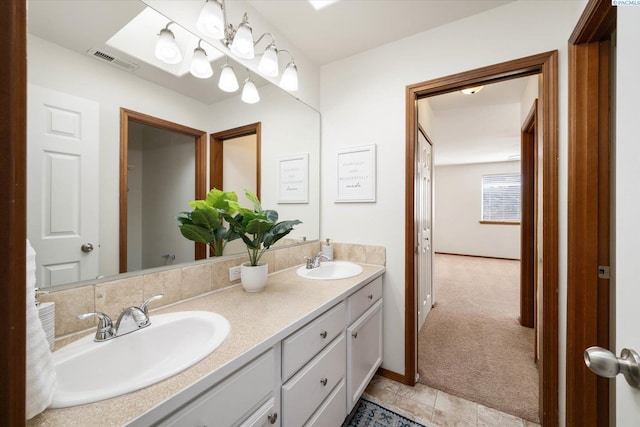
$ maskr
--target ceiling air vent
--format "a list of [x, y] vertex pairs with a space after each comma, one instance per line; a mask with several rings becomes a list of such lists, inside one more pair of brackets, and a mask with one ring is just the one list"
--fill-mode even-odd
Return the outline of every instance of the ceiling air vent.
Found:
[[133, 71], [138, 68], [138, 65], [133, 63], [116, 57], [94, 48], [87, 50], [87, 54], [88, 54], [102, 60], [110, 63], [128, 71]]

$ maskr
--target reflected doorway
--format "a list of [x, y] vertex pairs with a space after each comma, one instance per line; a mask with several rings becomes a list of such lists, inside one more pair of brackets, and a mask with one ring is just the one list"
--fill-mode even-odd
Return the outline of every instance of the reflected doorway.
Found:
[[203, 199], [206, 194], [206, 132], [133, 111], [121, 109], [120, 186], [120, 225], [119, 258], [120, 273], [206, 258], [206, 249], [204, 245], [187, 241], [180, 234], [175, 217], [182, 211], [189, 209], [188, 200]]

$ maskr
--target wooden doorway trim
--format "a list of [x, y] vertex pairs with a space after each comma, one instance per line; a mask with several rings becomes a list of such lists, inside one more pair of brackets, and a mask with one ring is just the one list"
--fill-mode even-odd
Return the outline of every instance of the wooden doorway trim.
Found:
[[587, 5], [569, 40], [569, 109], [568, 220], [567, 321], [567, 394], [566, 407], [566, 425], [607, 426], [610, 420], [609, 401], [609, 380], [598, 376], [588, 370], [583, 361], [583, 353], [586, 348], [596, 345], [609, 349], [610, 280], [598, 277], [598, 265], [610, 266], [610, 189], [609, 168], [610, 126], [611, 36], [616, 27], [616, 10], [608, 0], [592, 0]]
[[261, 122], [258, 122], [222, 131], [210, 135], [210, 184], [211, 188], [223, 189], [223, 145], [225, 140], [255, 134], [256, 136], [256, 159], [257, 157], [256, 169], [257, 185], [256, 194], [260, 200], [261, 176]]
[[[128, 164], [128, 148], [129, 120], [168, 131], [174, 132], [193, 137], [195, 142], [195, 199], [202, 199], [206, 198], [206, 132], [128, 109], [120, 108], [120, 175], [119, 198], [119, 270], [121, 274], [127, 271], [127, 200], [128, 174], [126, 165]], [[201, 243], [195, 243], [195, 260], [206, 258], [206, 246]]]
[[539, 193], [542, 205], [540, 212], [542, 231], [540, 253], [543, 259], [538, 266], [542, 297], [542, 322], [544, 326], [541, 334], [539, 370], [541, 374], [543, 386], [540, 390], [541, 423], [546, 426], [554, 426], [558, 424], [558, 278], [558, 86], [558, 51], [551, 51], [408, 86], [406, 90], [406, 113], [405, 240], [405, 371], [402, 381], [411, 385], [415, 384], [417, 369], [417, 322], [415, 310], [415, 282], [413, 277], [415, 265], [413, 260], [415, 227], [413, 219], [414, 205], [414, 176], [417, 112], [417, 100], [423, 97], [447, 93], [471, 86], [483, 85], [529, 75], [540, 74], [542, 83], [539, 87], [539, 103], [540, 141], [539, 152], [542, 186]]
[[[538, 101], [536, 98], [523, 124], [521, 131], [521, 177], [522, 181], [521, 200], [520, 258], [520, 324], [525, 327], [536, 328], [536, 323], [536, 242], [535, 238], [536, 228], [536, 184], [537, 180], [536, 167], [538, 120]], [[537, 333], [536, 335], [534, 350], [534, 359], [538, 360], [537, 349]]]
[[4, 255], [0, 260], [0, 296], [3, 306], [0, 312], [0, 320], [4, 333], [0, 355], [0, 411], [1, 417], [0, 424], [10, 426], [25, 425], [26, 305], [26, 211], [27, 121], [27, 85], [26, 0], [5, 0], [0, 3], [0, 42], [4, 60], [0, 68], [1, 96], [0, 130], [4, 138], [0, 146], [0, 192], [0, 210], [4, 216], [0, 226], [0, 249]]

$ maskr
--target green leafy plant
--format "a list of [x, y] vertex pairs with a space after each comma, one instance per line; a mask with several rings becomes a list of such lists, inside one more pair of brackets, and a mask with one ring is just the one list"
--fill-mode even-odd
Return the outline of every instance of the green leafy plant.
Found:
[[188, 239], [193, 241], [208, 244], [215, 256], [222, 256], [226, 243], [239, 237], [237, 234], [231, 233], [224, 223], [224, 214], [232, 214], [236, 212], [230, 203], [237, 203], [237, 196], [235, 192], [225, 192], [214, 188], [207, 195], [205, 200], [196, 200], [188, 202], [194, 210], [181, 212], [177, 219], [180, 224], [179, 228], [183, 236]]
[[249, 190], [245, 190], [245, 194], [247, 198], [252, 204], [252, 208], [243, 207], [235, 200], [228, 200], [229, 207], [237, 213], [234, 215], [228, 211], [223, 213], [225, 220], [229, 223], [230, 231], [233, 235], [241, 238], [244, 242], [247, 248], [251, 266], [257, 266], [260, 259], [264, 252], [279, 240], [288, 234], [293, 230], [294, 226], [302, 222], [298, 220], [290, 220], [278, 222], [278, 213], [274, 210], [263, 210], [260, 202], [255, 194]]

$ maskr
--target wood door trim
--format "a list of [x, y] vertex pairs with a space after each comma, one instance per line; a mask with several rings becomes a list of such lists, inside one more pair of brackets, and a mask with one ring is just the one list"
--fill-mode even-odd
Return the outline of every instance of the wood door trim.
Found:
[[257, 158], [256, 167], [257, 179], [256, 186], [257, 184], [256, 194], [260, 200], [261, 176], [261, 122], [258, 122], [210, 134], [210, 184], [211, 188], [223, 189], [223, 172], [222, 168], [223, 154], [223, 142], [228, 139], [256, 134], [256, 154]]
[[428, 81], [407, 86], [406, 91], [405, 213], [405, 363], [404, 383], [414, 385], [417, 371], [417, 358], [414, 265], [413, 256], [413, 239], [415, 228], [413, 220], [414, 204], [414, 175], [417, 111], [417, 98], [455, 91], [468, 86], [481, 85], [541, 73], [543, 82], [539, 90], [542, 115], [541, 120], [543, 183], [542, 193], [544, 226], [542, 244], [543, 291], [544, 298], [542, 323], [546, 326], [542, 330], [540, 367], [543, 386], [540, 391], [541, 422], [546, 426], [558, 425], [558, 344], [558, 159], [558, 55], [557, 50], [543, 53]]
[[4, 256], [0, 258], [0, 300], [3, 306], [0, 312], [0, 320], [4, 333], [0, 355], [0, 370], [2, 377], [0, 388], [0, 424], [10, 426], [20, 426], [25, 424], [26, 307], [26, 226], [26, 201], [27, 139], [26, 135], [27, 119], [26, 4], [23, 0], [0, 1], [0, 42], [4, 60], [0, 70], [0, 80], [2, 87], [0, 125], [3, 141], [0, 145], [0, 191], [0, 210], [3, 214], [3, 219], [0, 223], [0, 247]]
[[608, 279], [599, 279], [596, 272], [598, 265], [609, 265], [610, 233], [610, 180], [609, 176], [610, 118], [610, 45], [609, 38], [616, 27], [616, 15], [610, 1], [592, 0], [587, 5], [569, 41], [569, 133], [568, 196], [567, 339], [567, 396], [581, 396], [576, 399], [567, 399], [566, 425], [609, 426], [609, 381], [590, 372], [583, 363], [583, 350], [594, 345], [609, 348], [610, 285]]
[[[195, 141], [195, 199], [202, 199], [206, 198], [206, 132], [180, 124], [124, 108], [120, 108], [120, 153], [119, 196], [119, 273], [127, 272], [127, 188], [128, 184], [127, 179], [128, 173], [126, 165], [128, 164], [128, 140], [129, 120], [168, 131], [174, 132], [193, 137]], [[195, 260], [206, 258], [206, 246], [201, 243], [194, 243], [194, 256]]]
[[[535, 159], [537, 146], [535, 133], [538, 125], [538, 101], [536, 98], [522, 126], [521, 133], [521, 175], [522, 179], [520, 244], [521, 248], [520, 285], [520, 325], [531, 328], [535, 327], [536, 300], [535, 295], [535, 244], [536, 192], [536, 166]], [[534, 353], [537, 360], [537, 337]]]

